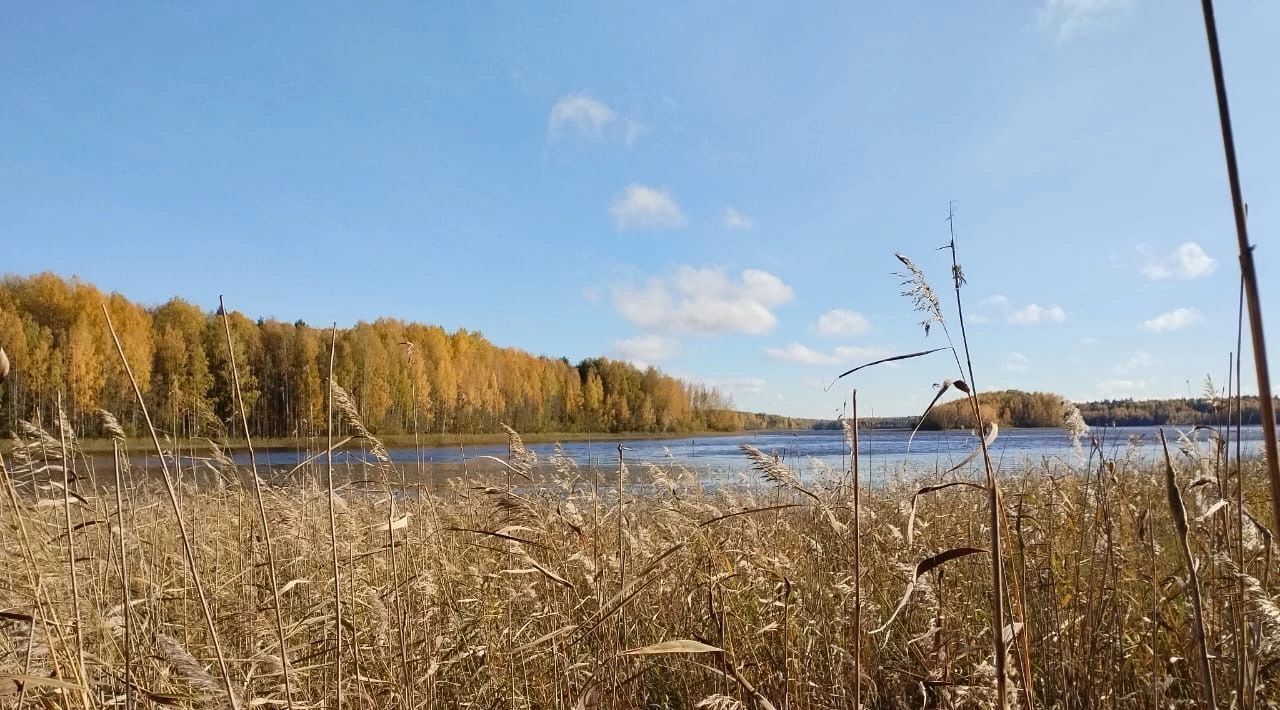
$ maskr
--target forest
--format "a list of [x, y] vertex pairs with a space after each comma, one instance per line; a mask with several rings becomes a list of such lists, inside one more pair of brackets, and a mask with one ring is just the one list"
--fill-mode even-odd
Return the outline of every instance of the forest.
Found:
[[[1228, 414], [1227, 401], [1223, 396], [1207, 393], [1200, 398], [1148, 400], [1107, 400], [1081, 403], [1077, 405], [1086, 423], [1092, 426], [1216, 425], [1226, 423]], [[1063, 419], [1063, 398], [1055, 394], [1014, 390], [980, 393], [979, 400], [984, 421], [995, 421], [1002, 426], [1025, 427], [1060, 427]], [[966, 400], [961, 399], [936, 406], [927, 416], [921, 428], [927, 429], [973, 428], [971, 409]], [[1255, 425], [1260, 422], [1258, 397], [1241, 397], [1242, 422]]]
[[0, 394], [0, 431], [10, 432], [20, 419], [49, 421], [60, 405], [81, 431], [96, 431], [99, 410], [111, 411], [131, 434], [144, 426], [102, 310], [105, 305], [157, 427], [179, 436], [220, 437], [233, 430], [235, 395], [230, 353], [234, 355], [250, 427], [255, 436], [306, 438], [326, 432], [326, 381], [332, 345], [334, 380], [351, 393], [365, 422], [378, 433], [495, 433], [503, 422], [523, 432], [690, 432], [810, 426], [811, 422], [734, 411], [731, 399], [715, 389], [607, 358], [592, 358], [576, 363], [495, 345], [476, 332], [384, 319], [335, 330], [269, 319], [252, 319], [237, 311], [227, 313], [230, 345], [221, 314], [177, 298], [155, 307], [144, 307], [117, 293], [105, 294], [90, 284], [45, 273], [0, 279], [0, 343], [12, 362], [12, 373]]
[[[1143, 425], [1215, 425], [1225, 423], [1228, 415], [1226, 399], [1219, 396], [1207, 397], [1153, 400], [1109, 400], [1081, 403], [1079, 407], [1086, 421], [1092, 425], [1138, 426]], [[1245, 425], [1256, 425], [1260, 423], [1259, 400], [1256, 396], [1241, 397], [1241, 417]], [[1233, 403], [1231, 417], [1235, 417]]]
[[[993, 421], [1004, 427], [1055, 427], [1061, 425], [1063, 418], [1063, 397], [1050, 393], [1004, 390], [980, 393], [978, 399], [983, 422]], [[967, 399], [958, 399], [935, 406], [920, 425], [922, 429], [931, 430], [975, 427], [972, 411]]]

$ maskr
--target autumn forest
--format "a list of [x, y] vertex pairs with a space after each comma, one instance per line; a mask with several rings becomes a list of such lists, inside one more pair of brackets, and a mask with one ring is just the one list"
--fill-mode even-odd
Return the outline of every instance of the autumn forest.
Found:
[[[232, 309], [226, 318], [251, 430], [262, 437], [309, 437], [325, 431], [325, 386], [332, 344], [334, 380], [351, 392], [366, 423], [381, 433], [479, 433], [497, 431], [501, 421], [524, 432], [678, 432], [792, 426], [790, 419], [734, 412], [731, 400], [716, 389], [675, 379], [651, 367], [644, 371], [624, 362], [595, 357], [578, 363], [495, 346], [478, 333], [386, 319], [335, 330], [268, 319], [253, 320]], [[81, 430], [94, 431], [98, 409], [111, 412], [135, 434], [142, 426], [130, 383], [117, 355], [102, 309], [105, 304], [157, 426], [184, 436], [218, 436], [226, 432], [235, 410], [227, 332], [219, 313], [176, 298], [156, 307], [144, 307], [116, 293], [106, 294], [88, 283], [47, 274], [0, 279], [0, 343], [8, 353], [14, 371], [0, 394], [0, 430], [10, 431], [19, 419], [47, 421], [60, 404]]]

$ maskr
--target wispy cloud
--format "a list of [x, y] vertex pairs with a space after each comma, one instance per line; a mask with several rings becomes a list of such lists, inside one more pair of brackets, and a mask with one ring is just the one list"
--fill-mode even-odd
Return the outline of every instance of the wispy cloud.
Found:
[[619, 286], [614, 289], [613, 300], [616, 310], [629, 321], [648, 330], [664, 332], [680, 332], [706, 335], [731, 332], [758, 334], [769, 332], [776, 324], [775, 308], [792, 300], [794, 296], [792, 289], [775, 275], [756, 269], [743, 270], [735, 279], [717, 267], [697, 268], [685, 265], [666, 276], [652, 277], [640, 286]]
[[745, 231], [752, 230], [756, 227], [756, 223], [754, 219], [731, 206], [727, 206], [724, 210], [722, 217], [722, 223], [725, 229], [736, 231]]
[[1154, 364], [1154, 359], [1149, 353], [1140, 350], [1134, 352], [1120, 364], [1116, 365], [1112, 370], [1118, 374], [1124, 374], [1149, 368]]
[[799, 343], [792, 343], [784, 347], [778, 348], [769, 348], [765, 350], [765, 355], [771, 359], [786, 362], [812, 365], [833, 364], [839, 361], [832, 355], [821, 353]]
[[553, 141], [572, 138], [590, 141], [598, 141], [607, 138], [613, 141], [621, 140], [626, 147], [631, 147], [652, 129], [644, 122], [622, 114], [606, 102], [587, 93], [581, 92], [562, 96], [552, 106], [548, 117], [547, 130], [548, 137]]
[[847, 364], [855, 361], [875, 359], [887, 355], [888, 351], [882, 348], [867, 346], [842, 346], [834, 348], [830, 353], [817, 351], [802, 344], [793, 342], [784, 347], [767, 348], [763, 353], [770, 359], [798, 364], [815, 365], [826, 365]]
[[1209, 276], [1217, 267], [1216, 261], [1207, 254], [1197, 242], [1185, 242], [1166, 255], [1145, 254], [1146, 261], [1141, 268], [1141, 273], [1150, 280], [1178, 279], [1187, 280]]
[[819, 316], [817, 324], [817, 331], [820, 336], [827, 337], [864, 335], [870, 330], [871, 326], [870, 320], [857, 311], [846, 309], [833, 309]]
[[1020, 325], [1027, 325], [1051, 322], [1064, 322], [1067, 318], [1065, 311], [1058, 305], [1043, 306], [1033, 303], [1010, 312], [1006, 318], [1007, 322]]
[[1144, 321], [1140, 325], [1141, 329], [1151, 332], [1168, 332], [1182, 330], [1203, 323], [1203, 317], [1198, 310], [1191, 308], [1178, 308]]
[[598, 139], [603, 135], [605, 129], [617, 119], [617, 114], [610, 106], [586, 93], [577, 93], [563, 96], [552, 106], [548, 121], [548, 134], [555, 139], [571, 132], [583, 137]]
[[630, 338], [614, 341], [612, 349], [614, 356], [642, 368], [660, 361], [669, 359], [681, 353], [680, 343], [674, 339], [654, 334], [646, 334]]
[[648, 229], [675, 229], [685, 225], [686, 219], [681, 209], [672, 196], [667, 190], [636, 183], [627, 186], [614, 200], [610, 208], [610, 212], [619, 230]]
[[698, 380], [705, 384], [712, 386], [735, 397], [742, 395], [754, 395], [763, 393], [767, 388], [768, 383], [765, 379], [758, 377], [731, 377], [729, 378], [711, 378]]
[[1101, 29], [1111, 29], [1132, 14], [1137, 0], [1045, 0], [1038, 10], [1037, 17], [1037, 24], [1040, 30], [1052, 36], [1058, 41], [1066, 41], [1086, 32]]
[[1141, 379], [1128, 379], [1120, 378], [1100, 381], [1097, 386], [1098, 391], [1104, 394], [1128, 394], [1146, 389], [1148, 385], [1148, 381]]
[[650, 127], [639, 121], [632, 119], [626, 119], [625, 124], [624, 137], [623, 139], [626, 146], [631, 147], [643, 136], [650, 132]]
[[884, 348], [876, 346], [839, 346], [834, 349], [833, 353], [837, 357], [839, 362], [845, 363], [849, 363], [857, 361], [875, 359], [885, 357], [890, 354], [888, 350]]
[[984, 298], [978, 302], [975, 309], [968, 315], [969, 321], [978, 324], [989, 323], [995, 320], [1002, 320], [1007, 323], [1018, 325], [1030, 325], [1042, 323], [1063, 322], [1068, 318], [1064, 309], [1059, 304], [1044, 306], [1034, 303], [1018, 306], [1005, 296], [998, 293]]
[[1016, 372], [1020, 373], [1029, 371], [1030, 367], [1030, 358], [1019, 352], [1012, 352], [1005, 358], [1004, 365], [1004, 369], [1011, 372]]

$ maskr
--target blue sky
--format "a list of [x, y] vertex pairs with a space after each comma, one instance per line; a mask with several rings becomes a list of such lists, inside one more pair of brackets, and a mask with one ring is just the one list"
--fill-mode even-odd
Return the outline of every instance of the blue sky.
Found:
[[[0, 272], [72, 274], [150, 304], [177, 294], [211, 308], [220, 293], [248, 315], [345, 324], [389, 316], [481, 331], [495, 343], [573, 359], [606, 353], [726, 388], [744, 408], [820, 417], [836, 413], [847, 393], [822, 386], [850, 363], [942, 344], [939, 331], [925, 338], [897, 284], [895, 250], [910, 255], [944, 288], [947, 201], [954, 200], [979, 388], [1050, 389], [1078, 399], [1198, 394], [1207, 372], [1221, 382], [1234, 341], [1237, 275], [1230, 207], [1199, 5], [1145, 0], [1046, 0], [1036, 3], [751, 3], [381, 4], [263, 3], [30, 5], [9, 7], [0, 29]], [[1272, 334], [1279, 326], [1280, 95], [1275, 91], [1280, 4], [1242, 0], [1219, 3], [1219, 22], [1242, 172]], [[855, 380], [863, 413], [906, 414], [924, 407], [936, 382], [955, 373], [937, 356], [868, 372]]]

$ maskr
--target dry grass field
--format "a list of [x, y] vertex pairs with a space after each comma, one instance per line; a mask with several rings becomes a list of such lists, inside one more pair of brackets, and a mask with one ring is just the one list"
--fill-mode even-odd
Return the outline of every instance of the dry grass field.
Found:
[[[506, 474], [421, 490], [378, 461], [330, 491], [323, 451], [281, 486], [271, 486], [219, 455], [190, 464], [218, 482], [199, 486], [143, 475], [121, 450], [115, 470], [91, 470], [70, 429], [51, 433], [32, 427], [5, 463], [0, 574], [0, 703], [30, 707], [229, 707], [722, 708], [993, 707], [996, 703], [987, 493], [978, 465], [920, 482], [854, 487], [847, 471], [829, 470], [801, 478], [764, 452], [746, 451], [740, 483], [708, 487], [679, 466], [626, 469], [582, 470], [563, 457], [537, 463], [513, 433]], [[1238, 471], [1218, 438], [1171, 444], [1171, 465], [1082, 455], [1074, 472], [1030, 468], [1000, 481], [1010, 705], [1045, 707], [1195, 707], [1206, 697], [1200, 638], [1219, 706], [1263, 707], [1280, 695], [1280, 612], [1274, 601], [1273, 544], [1263, 520], [1266, 501], [1254, 463]]]

